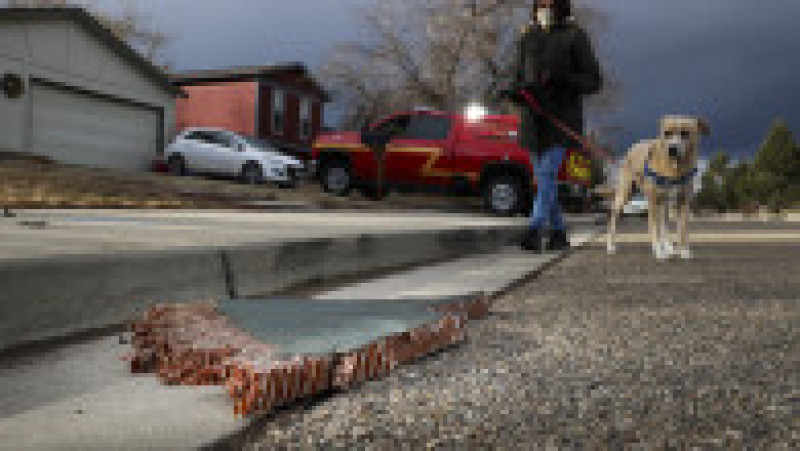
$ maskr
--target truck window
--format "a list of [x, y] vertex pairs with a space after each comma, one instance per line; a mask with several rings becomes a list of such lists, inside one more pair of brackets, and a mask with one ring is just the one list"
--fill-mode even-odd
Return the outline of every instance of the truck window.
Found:
[[400, 137], [406, 139], [433, 140], [444, 140], [448, 138], [451, 126], [451, 120], [448, 116], [430, 115], [418, 115], [412, 116], [408, 126], [405, 131]]
[[397, 135], [402, 133], [408, 126], [410, 117], [407, 115], [403, 115], [401, 116], [397, 116], [387, 120], [379, 124], [375, 127], [374, 131], [386, 134], [391, 137], [397, 136]]

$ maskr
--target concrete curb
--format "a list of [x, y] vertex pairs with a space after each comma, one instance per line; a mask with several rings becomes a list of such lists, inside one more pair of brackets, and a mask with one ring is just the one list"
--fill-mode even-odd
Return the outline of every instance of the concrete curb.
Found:
[[517, 236], [518, 228], [510, 226], [497, 228], [482, 228], [367, 235], [198, 250], [155, 253], [144, 252], [118, 256], [62, 257], [43, 260], [16, 261], [0, 264], [0, 354], [37, 341], [57, 339], [87, 330], [124, 322], [155, 303], [212, 300], [228, 297], [267, 296], [304, 283], [362, 274], [372, 271], [489, 251], [507, 244]]
[[737, 222], [741, 221], [760, 222], [800, 222], [800, 213], [788, 212], [778, 214], [770, 213], [755, 213], [751, 214], [737, 213], [712, 214], [706, 215], [693, 215], [692, 220], [715, 222]]
[[[540, 274], [576, 253], [585, 248], [603, 234], [599, 229], [591, 233], [584, 239], [572, 245], [571, 250], [548, 254], [541, 254], [544, 258], [536, 267], [521, 277], [515, 278], [507, 284], [489, 292], [481, 293], [482, 303], [487, 309], [474, 316], [470, 316], [466, 326], [465, 333], [469, 334], [469, 326], [473, 320], [482, 320], [493, 315], [489, 308], [495, 301], [524, 285], [536, 279]], [[275, 412], [265, 415], [257, 415], [251, 418], [251, 422], [245, 423], [227, 435], [204, 445], [199, 449], [214, 450], [241, 449], [247, 445], [251, 438], [257, 435], [264, 422], [273, 420]], [[470, 298], [468, 294], [464, 299]]]

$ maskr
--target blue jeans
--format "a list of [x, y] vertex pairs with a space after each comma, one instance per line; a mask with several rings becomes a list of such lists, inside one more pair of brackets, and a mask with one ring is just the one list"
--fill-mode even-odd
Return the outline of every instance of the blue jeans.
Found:
[[531, 159], [537, 184], [537, 193], [530, 218], [530, 229], [541, 230], [548, 221], [553, 230], [565, 231], [561, 208], [558, 202], [557, 179], [560, 166], [564, 159], [566, 151], [563, 147], [554, 147], [547, 150], [542, 154], [537, 163], [535, 155], [531, 154]]

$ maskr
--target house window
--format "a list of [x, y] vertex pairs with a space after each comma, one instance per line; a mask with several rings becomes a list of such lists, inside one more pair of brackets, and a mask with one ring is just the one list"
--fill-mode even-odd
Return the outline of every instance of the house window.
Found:
[[311, 120], [312, 112], [312, 103], [311, 99], [307, 98], [303, 98], [300, 103], [299, 125], [300, 135], [300, 139], [307, 139], [311, 136], [312, 128]]
[[273, 101], [272, 124], [272, 130], [274, 134], [283, 134], [284, 129], [285, 107], [285, 96], [283, 91], [279, 89], [275, 89], [273, 92]]

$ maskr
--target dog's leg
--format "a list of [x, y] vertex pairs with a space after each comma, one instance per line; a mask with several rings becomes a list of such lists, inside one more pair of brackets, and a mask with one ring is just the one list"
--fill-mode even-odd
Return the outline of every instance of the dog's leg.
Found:
[[607, 254], [615, 254], [617, 250], [616, 245], [616, 230], [619, 213], [620, 212], [616, 205], [616, 199], [614, 203], [610, 212], [610, 217], [609, 224], [607, 232]]
[[613, 205], [610, 214], [610, 220], [607, 235], [607, 254], [615, 254], [617, 250], [616, 243], [616, 237], [617, 223], [624, 206], [627, 202], [632, 187], [631, 182], [631, 178], [629, 174], [628, 166], [624, 165], [619, 172], [619, 180]]
[[668, 257], [675, 253], [675, 246], [673, 245], [672, 238], [670, 231], [670, 220], [672, 205], [672, 199], [670, 195], [662, 206], [662, 219], [660, 222], [661, 229], [660, 233], [661, 247], [665, 256]]
[[681, 258], [686, 259], [690, 259], [692, 256], [688, 243], [688, 227], [690, 211], [690, 196], [689, 189], [684, 189], [681, 193], [679, 200], [679, 209], [680, 207], [678, 222], [678, 251]]
[[660, 200], [654, 191], [649, 197], [648, 217], [649, 221], [649, 228], [654, 255], [659, 259], [665, 258], [660, 236], [662, 207]]

